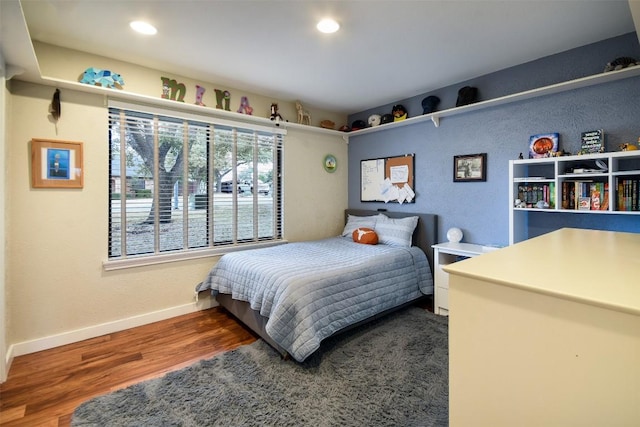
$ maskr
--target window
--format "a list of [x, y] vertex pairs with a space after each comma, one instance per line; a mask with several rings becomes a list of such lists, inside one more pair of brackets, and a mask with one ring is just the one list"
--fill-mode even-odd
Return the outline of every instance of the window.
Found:
[[108, 262], [112, 267], [133, 265], [185, 258], [218, 252], [282, 239], [282, 148], [285, 131], [182, 113], [160, 111], [151, 107], [127, 108], [111, 104], [109, 110], [109, 155], [110, 184]]

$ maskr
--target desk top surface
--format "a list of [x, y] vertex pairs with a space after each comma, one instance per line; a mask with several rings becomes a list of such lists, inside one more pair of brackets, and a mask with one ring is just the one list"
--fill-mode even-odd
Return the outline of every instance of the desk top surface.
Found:
[[444, 269], [451, 274], [464, 276], [522, 289], [600, 306], [611, 309], [640, 315], [640, 234], [565, 228], [489, 253], [445, 266]]

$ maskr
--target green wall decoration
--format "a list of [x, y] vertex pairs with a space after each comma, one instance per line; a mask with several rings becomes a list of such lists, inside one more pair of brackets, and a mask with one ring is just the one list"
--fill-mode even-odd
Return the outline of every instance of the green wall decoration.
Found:
[[184, 102], [184, 98], [186, 93], [186, 86], [182, 83], [178, 83], [175, 79], [171, 79], [167, 77], [161, 77], [162, 83], [162, 98], [167, 99], [175, 100], [180, 102]]
[[[214, 89], [214, 90], [216, 94], [216, 108], [221, 109], [223, 109], [227, 111], [230, 111], [230, 92], [227, 90]], [[224, 102], [224, 107], [223, 104], [223, 100]]]

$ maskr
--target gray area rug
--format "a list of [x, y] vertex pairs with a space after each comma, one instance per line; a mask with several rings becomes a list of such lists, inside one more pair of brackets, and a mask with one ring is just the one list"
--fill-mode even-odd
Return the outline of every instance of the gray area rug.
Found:
[[323, 342], [321, 348], [303, 363], [282, 360], [278, 353], [261, 340], [172, 373], [84, 402], [74, 412], [71, 426], [373, 426], [448, 426], [448, 319], [415, 307], [411, 307]]

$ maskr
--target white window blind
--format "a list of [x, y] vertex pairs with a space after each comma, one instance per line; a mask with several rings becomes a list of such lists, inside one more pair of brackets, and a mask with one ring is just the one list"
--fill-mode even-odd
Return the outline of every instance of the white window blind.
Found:
[[109, 103], [109, 150], [110, 190], [108, 252], [110, 261], [146, 258], [167, 258], [167, 254], [188, 254], [214, 248], [236, 248], [282, 239], [282, 151], [286, 131], [185, 113]]

